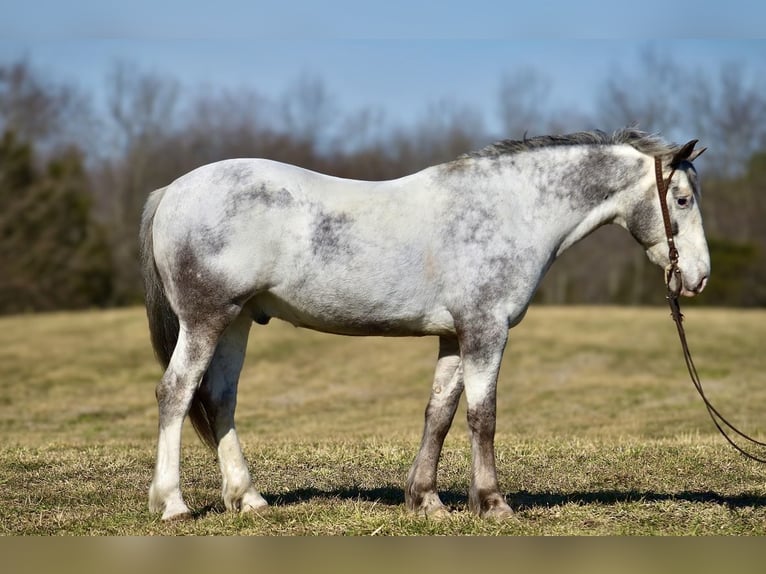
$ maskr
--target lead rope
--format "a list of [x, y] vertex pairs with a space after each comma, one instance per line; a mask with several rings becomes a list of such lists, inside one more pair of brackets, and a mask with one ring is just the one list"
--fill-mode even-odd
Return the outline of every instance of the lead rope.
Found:
[[[682, 323], [683, 315], [680, 308], [679, 295], [682, 286], [678, 261], [678, 252], [675, 246], [667, 202], [667, 189], [676, 169], [672, 170], [667, 180], [663, 179], [661, 160], [655, 156], [655, 169], [656, 181], [669, 251], [670, 264], [666, 270], [667, 296], [672, 318], [676, 325], [686, 365], [693, 384], [704, 404], [712, 421], [718, 430], [730, 445], [747, 458], [766, 464], [766, 459], [748, 452], [731, 438], [729, 431], [755, 446], [766, 447], [766, 442], [758, 441], [740, 430], [726, 419], [711, 403], [705, 395], [697, 370], [691, 355]], [[670, 286], [674, 275], [676, 276], [675, 287]]]

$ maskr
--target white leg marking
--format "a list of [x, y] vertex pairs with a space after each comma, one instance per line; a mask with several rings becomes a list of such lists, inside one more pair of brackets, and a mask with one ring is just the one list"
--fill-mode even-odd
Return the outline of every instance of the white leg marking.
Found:
[[251, 479], [235, 429], [233, 427], [219, 440], [218, 453], [220, 466], [223, 478], [222, 495], [227, 509], [231, 511], [248, 512], [258, 511], [268, 506], [267, 502], [255, 489], [252, 485]]
[[182, 419], [173, 421], [160, 429], [159, 436], [155, 473], [149, 493], [149, 507], [152, 512], [162, 513], [162, 519], [166, 520], [188, 516], [190, 512], [182, 497], [180, 487], [180, 455]]

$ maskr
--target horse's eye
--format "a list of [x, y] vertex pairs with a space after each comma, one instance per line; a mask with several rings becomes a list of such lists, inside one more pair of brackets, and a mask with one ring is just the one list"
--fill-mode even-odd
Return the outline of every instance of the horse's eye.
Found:
[[689, 203], [689, 199], [686, 197], [680, 197], [676, 199], [677, 205], [680, 207], [687, 207]]

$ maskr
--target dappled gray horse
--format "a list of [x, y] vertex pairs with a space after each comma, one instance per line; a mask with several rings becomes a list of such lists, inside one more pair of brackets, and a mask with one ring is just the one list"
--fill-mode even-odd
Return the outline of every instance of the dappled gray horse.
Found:
[[235, 429], [234, 416], [238, 380], [252, 322], [264, 325], [273, 317], [314, 330], [347, 335], [439, 336], [439, 352], [421, 445], [406, 482], [406, 504], [411, 510], [433, 516], [446, 513], [436, 489], [437, 462], [461, 395], [465, 389], [472, 455], [469, 509], [483, 516], [504, 517], [512, 512], [498, 488], [494, 451], [497, 376], [509, 329], [521, 321], [544, 273], [562, 252], [603, 224], [615, 222], [628, 230], [658, 266], [670, 264], [655, 180], [655, 157], [661, 158], [665, 176], [676, 169], [667, 196], [679, 259], [678, 289], [687, 296], [702, 291], [711, 268], [699, 206], [699, 183], [692, 161], [699, 153], [692, 142], [680, 148], [632, 128], [609, 135], [598, 132], [505, 141], [400, 179], [378, 182], [344, 180], [264, 159], [235, 159], [202, 166], [149, 196], [142, 219], [141, 240], [148, 317], [154, 349], [166, 370], [156, 389], [159, 411], [159, 436], [156, 468], [149, 495], [149, 508], [169, 519], [189, 514], [180, 489], [181, 424], [188, 413], [201, 438], [217, 451], [223, 479], [223, 499], [228, 509], [247, 513], [268, 505], [253, 486]]

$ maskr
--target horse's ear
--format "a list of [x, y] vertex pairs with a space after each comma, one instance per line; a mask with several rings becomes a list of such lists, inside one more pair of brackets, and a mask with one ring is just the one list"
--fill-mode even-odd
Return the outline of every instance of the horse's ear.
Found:
[[[695, 139], [683, 145], [673, 156], [670, 162], [671, 166], [675, 166], [679, 165], [682, 161], [691, 161], [695, 146], [699, 140]], [[696, 157], [702, 153], [705, 148], [703, 148], [700, 152], [693, 156]]]
[[705, 147], [698, 150], [693, 151], [688, 158], [687, 161], [692, 162], [709, 148]]

